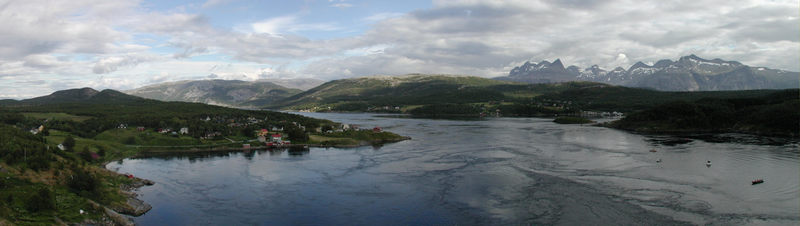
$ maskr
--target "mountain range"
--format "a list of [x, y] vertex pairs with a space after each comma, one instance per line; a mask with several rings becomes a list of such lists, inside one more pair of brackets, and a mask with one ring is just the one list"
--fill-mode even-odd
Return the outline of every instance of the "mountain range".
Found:
[[638, 62], [627, 69], [620, 67], [609, 70], [603, 69], [596, 65], [584, 69], [577, 66], [565, 66], [558, 58], [553, 62], [543, 61], [536, 63], [527, 62], [520, 66], [513, 68], [507, 76], [494, 78], [498, 80], [532, 83], [554, 83], [570, 81], [590, 81], [632, 87], [648, 88], [665, 91], [702, 91], [799, 88], [800, 84], [800, 73], [761, 67], [753, 67], [734, 61], [727, 61], [719, 59], [707, 60], [694, 55], [680, 57], [677, 61], [666, 59], [658, 61], [652, 65]]
[[[255, 107], [267, 105], [277, 100], [285, 98], [302, 92], [302, 90], [294, 88], [288, 88], [269, 81], [255, 81], [251, 82], [236, 80], [189, 80], [173, 82], [162, 83], [125, 91], [128, 94], [153, 99], [165, 101], [173, 101], [194, 102], [225, 106], [248, 107]], [[304, 87], [318, 82], [308, 80], [310, 82], [286, 81], [282, 82], [285, 84], [298, 84]]]

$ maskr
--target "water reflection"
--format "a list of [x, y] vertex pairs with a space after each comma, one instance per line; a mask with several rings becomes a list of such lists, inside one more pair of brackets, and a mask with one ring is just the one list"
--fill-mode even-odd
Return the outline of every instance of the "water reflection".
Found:
[[[800, 166], [796, 147], [733, 143], [710, 142], [701, 139], [664, 136], [643, 136], [605, 128], [554, 124], [548, 119], [515, 119], [499, 118], [476, 121], [435, 120], [398, 118], [374, 118], [364, 114], [310, 114], [315, 116], [364, 127], [379, 126], [413, 139], [380, 147], [255, 150], [242, 152], [136, 158], [109, 164], [108, 168], [154, 180], [158, 184], [140, 189], [142, 198], [155, 208], [135, 221], [141, 224], [324, 224], [367, 225], [382, 224], [415, 225], [597, 224], [604, 225], [631, 224], [679, 224], [675, 220], [701, 224], [800, 224], [800, 180], [797, 176]], [[764, 178], [766, 183], [755, 186], [748, 184], [755, 177]], [[705, 167], [705, 160], [712, 160], [713, 167]]]
[[[284, 148], [257, 149], [243, 150], [221, 151], [198, 151], [188, 152], [166, 153], [159, 152], [157, 153], [142, 153], [130, 159], [148, 159], [171, 160], [187, 160], [191, 163], [198, 161], [203, 162], [201, 161], [213, 160], [219, 157], [224, 158], [228, 158], [236, 156], [241, 156], [248, 160], [252, 160], [257, 154], [260, 155], [267, 154], [273, 156], [279, 156], [286, 152], [289, 156], [293, 156], [297, 157], [310, 154], [309, 147], [288, 147]], [[122, 164], [124, 160], [119, 160], [116, 164]]]

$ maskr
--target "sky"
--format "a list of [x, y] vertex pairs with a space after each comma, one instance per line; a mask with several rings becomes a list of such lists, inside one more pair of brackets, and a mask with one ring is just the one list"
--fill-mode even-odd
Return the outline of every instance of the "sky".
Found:
[[586, 67], [596, 64], [604, 68], [627, 67], [639, 61], [647, 63], [693, 54], [708, 59], [718, 58], [738, 61], [748, 65], [800, 71], [800, 1], [744, 0], [740, 1], [716, 0], [618, 0], [600, 1], [578, 0], [511, 0], [507, 1], [447, 0], [362, 1], [358, 0], [279, 1], [235, 0], [180, 1], [144, 0], [0, 0], [0, 99], [22, 99], [50, 94], [57, 90], [86, 87], [123, 90], [169, 81], [205, 79], [233, 79], [251, 81], [260, 79], [311, 78], [326, 80], [375, 75], [398, 75], [414, 73], [471, 75], [485, 77], [503, 76], [524, 62], [561, 59], [565, 64]]

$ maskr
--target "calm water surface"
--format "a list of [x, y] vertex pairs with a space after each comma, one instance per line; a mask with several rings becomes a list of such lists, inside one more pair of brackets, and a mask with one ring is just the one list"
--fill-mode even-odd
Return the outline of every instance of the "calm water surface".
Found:
[[[378, 126], [413, 139], [383, 146], [345, 149], [331, 148], [312, 148], [307, 151], [262, 151], [173, 156], [130, 159], [108, 164], [107, 168], [155, 181], [155, 185], [138, 189], [139, 197], [153, 206], [152, 211], [134, 219], [141, 225], [246, 224], [269, 225], [452, 225], [558, 224], [565, 225], [612, 225], [629, 224], [646, 225], [701, 224], [738, 225], [800, 225], [800, 163], [797, 144], [765, 145], [738, 143], [715, 143], [692, 139], [638, 135], [610, 129], [587, 126], [553, 124], [551, 119], [521, 118], [496, 118], [479, 121], [462, 121], [374, 117], [369, 114], [321, 114], [307, 113], [304, 115], [368, 127]], [[762, 185], [751, 185], [750, 181], [759, 178], [766, 180]], [[707, 160], [713, 161], [711, 168], [704, 165]]]

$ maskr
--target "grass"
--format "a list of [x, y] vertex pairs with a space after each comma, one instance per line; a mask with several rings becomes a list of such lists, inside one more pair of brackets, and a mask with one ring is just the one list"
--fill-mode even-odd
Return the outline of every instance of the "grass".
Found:
[[359, 143], [358, 141], [350, 138], [332, 137], [323, 136], [319, 135], [309, 135], [309, 139], [308, 143], [314, 144], [331, 145], [355, 145]]
[[564, 124], [580, 124], [593, 123], [594, 121], [584, 118], [580, 117], [576, 117], [566, 116], [564, 117], [559, 117], [554, 120], [555, 123]]
[[88, 120], [92, 118], [91, 116], [81, 116], [73, 115], [65, 113], [45, 113], [33, 112], [29, 112], [27, 113], [22, 113], [25, 117], [29, 117], [39, 119], [47, 119], [62, 120], [71, 121], [82, 122]]
[[[110, 129], [99, 134], [94, 137], [95, 140], [105, 141], [129, 145], [154, 146], [168, 146], [199, 145], [206, 144], [198, 139], [187, 136], [175, 136], [168, 134], [162, 134], [152, 131], [144, 131], [140, 132], [133, 128], [122, 129], [116, 128], [118, 129]], [[133, 136], [135, 142], [129, 144], [128, 139]]]
[[[44, 184], [31, 182], [6, 173], [0, 173], [0, 205], [0, 217], [20, 225], [51, 225], [55, 224], [55, 220], [54, 216], [66, 222], [80, 222], [87, 218], [92, 219], [99, 219], [102, 215], [102, 209], [95, 209], [86, 200], [62, 186], [49, 186]], [[26, 207], [29, 198], [42, 188], [46, 188], [50, 189], [53, 195], [55, 207], [53, 210], [46, 210], [35, 212], [29, 211]], [[88, 214], [81, 215], [79, 210], [85, 210]]]

